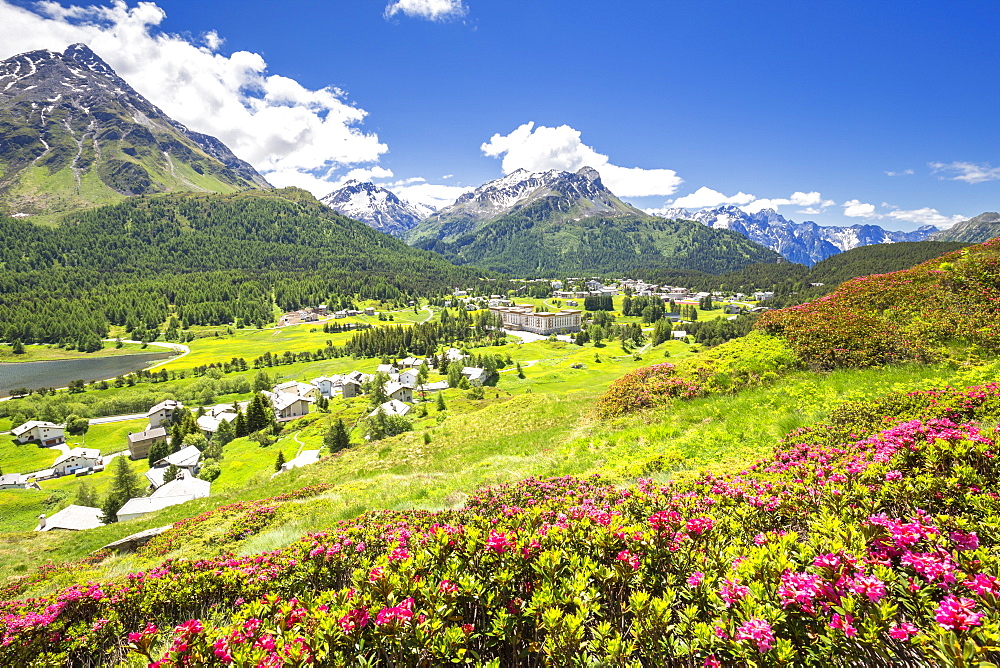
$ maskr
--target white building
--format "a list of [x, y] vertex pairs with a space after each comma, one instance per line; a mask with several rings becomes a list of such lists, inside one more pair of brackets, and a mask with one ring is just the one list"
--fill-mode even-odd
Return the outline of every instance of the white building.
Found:
[[469, 383], [473, 385], [482, 385], [486, 379], [486, 373], [485, 369], [474, 367], [466, 367], [462, 369], [461, 375], [468, 379]]
[[24, 423], [11, 431], [18, 443], [25, 443], [35, 441], [39, 442], [42, 446], [47, 447], [61, 444], [65, 442], [64, 431], [64, 425], [60, 425], [49, 422], [32, 420]]
[[197, 474], [201, 457], [201, 453], [196, 446], [188, 446], [159, 460], [144, 474], [154, 490], [164, 485], [164, 476], [170, 465], [177, 467], [188, 477], [194, 478]]
[[342, 386], [343, 380], [341, 375], [336, 375], [331, 377], [323, 376], [313, 379], [311, 383], [322, 397], [328, 399], [332, 398], [336, 395], [342, 393]]
[[384, 388], [386, 395], [392, 399], [404, 402], [412, 402], [412, 388], [403, 385], [397, 382], [388, 382]]
[[169, 424], [173, 417], [175, 411], [183, 409], [183, 403], [173, 400], [165, 400], [151, 408], [147, 413], [150, 428], [153, 428]]
[[388, 416], [405, 416], [412, 408], [407, 404], [395, 399], [391, 399], [381, 405], [370, 413], [368, 417], [375, 417], [381, 409]]
[[315, 401], [310, 397], [304, 397], [289, 393], [276, 393], [264, 391], [263, 393], [271, 402], [275, 417], [278, 422], [288, 421], [305, 415], [309, 413], [309, 405]]
[[34, 480], [34, 476], [30, 474], [9, 473], [0, 476], [0, 490], [7, 489], [41, 489]]
[[581, 311], [571, 309], [563, 310], [557, 313], [535, 312], [532, 304], [509, 307], [493, 307], [489, 309], [501, 317], [505, 329], [529, 331], [541, 335], [548, 335], [558, 333], [578, 332], [581, 328]]
[[273, 387], [273, 392], [277, 394], [282, 393], [294, 395], [300, 397], [316, 398], [318, 391], [315, 385], [298, 381], [292, 380], [277, 385]]
[[92, 469], [101, 464], [101, 459], [100, 450], [95, 448], [89, 448], [80, 447], [72, 449], [68, 452], [57, 457], [52, 467], [56, 475], [59, 476], [71, 474], [81, 470]]
[[412, 369], [407, 369], [399, 373], [397, 381], [399, 384], [412, 389], [416, 387], [418, 376], [418, 370]]
[[33, 531], [69, 530], [73, 531], [93, 529], [104, 525], [101, 519], [103, 513], [102, 509], [76, 505], [71, 505], [47, 518], [44, 514], [39, 516], [39, 524]]
[[193, 499], [204, 498], [210, 495], [211, 483], [183, 473], [179, 477], [158, 487], [149, 497], [141, 497], [129, 499], [117, 513], [118, 521], [127, 521], [164, 508], [180, 504]]

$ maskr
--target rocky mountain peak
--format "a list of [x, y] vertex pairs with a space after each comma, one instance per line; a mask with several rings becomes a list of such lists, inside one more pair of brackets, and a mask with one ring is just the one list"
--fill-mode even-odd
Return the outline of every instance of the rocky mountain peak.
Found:
[[339, 213], [363, 222], [374, 228], [397, 237], [402, 237], [433, 210], [403, 201], [392, 192], [371, 182], [362, 182], [352, 179], [345, 182], [342, 186], [319, 200]]

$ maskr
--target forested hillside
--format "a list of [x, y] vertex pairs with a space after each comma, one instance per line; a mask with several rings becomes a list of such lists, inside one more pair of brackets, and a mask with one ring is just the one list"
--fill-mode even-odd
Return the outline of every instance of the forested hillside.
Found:
[[143, 325], [147, 330], [159, 326], [170, 315], [170, 305], [176, 305], [179, 324], [264, 323], [273, 320], [273, 303], [286, 310], [347, 298], [400, 300], [414, 296], [437, 294], [452, 285], [473, 283], [481, 272], [452, 266], [434, 254], [413, 249], [358, 222], [332, 212], [302, 190], [288, 189], [276, 191], [252, 191], [231, 195], [177, 194], [134, 198], [118, 204], [71, 214], [52, 230], [10, 218], [0, 219], [0, 231], [7, 243], [0, 249], [0, 339], [27, 342], [93, 341], [106, 334], [110, 324]]
[[690, 221], [669, 221], [653, 217], [596, 215], [580, 219], [565, 218], [561, 208], [563, 201], [556, 197], [545, 197], [450, 242], [436, 240], [421, 242], [420, 247], [436, 251], [457, 264], [467, 264], [511, 275], [533, 277], [586, 273], [611, 273], [633, 275], [657, 269], [693, 270], [717, 274], [757, 263], [778, 261], [778, 254], [749, 241], [737, 233], [724, 230], [714, 230]]

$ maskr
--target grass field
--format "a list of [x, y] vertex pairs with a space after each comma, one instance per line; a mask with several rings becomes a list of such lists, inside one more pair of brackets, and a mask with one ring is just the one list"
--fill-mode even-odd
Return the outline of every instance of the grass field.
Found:
[[140, 352], [149, 353], [150, 349], [142, 350], [141, 344], [133, 344], [123, 343], [121, 348], [116, 348], [114, 344], [108, 344], [105, 348], [91, 353], [87, 353], [58, 347], [54, 345], [24, 345], [24, 354], [16, 355], [12, 352], [10, 346], [0, 346], [0, 363], [32, 362], [100, 357], [116, 355], [135, 354]]

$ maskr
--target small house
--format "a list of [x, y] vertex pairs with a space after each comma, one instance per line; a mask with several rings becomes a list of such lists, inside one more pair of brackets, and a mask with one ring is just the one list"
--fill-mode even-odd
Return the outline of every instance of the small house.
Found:
[[397, 382], [390, 382], [385, 385], [384, 389], [387, 396], [393, 399], [403, 402], [413, 402], [412, 389]]
[[346, 378], [342, 384], [342, 394], [343, 398], [353, 398], [362, 394], [362, 385], [360, 381], [352, 378]]
[[281, 393], [290, 394], [301, 397], [306, 397], [315, 398], [318, 393], [316, 386], [310, 383], [306, 383], [298, 381], [292, 380], [273, 386], [273, 393]]
[[398, 367], [392, 364], [379, 364], [376, 370], [377, 373], [389, 374], [393, 374], [398, 372]]
[[166, 442], [167, 438], [167, 433], [165, 428], [161, 426], [160, 427], [150, 428], [141, 432], [129, 433], [127, 438], [130, 455], [133, 460], [147, 458], [152, 444], [160, 442]]
[[391, 399], [381, 405], [370, 413], [369, 412], [369, 417], [375, 417], [381, 409], [387, 416], [405, 416], [412, 408], [407, 404], [395, 399]]
[[148, 409], [147, 416], [151, 428], [159, 427], [170, 423], [176, 410], [177, 411], [183, 409], [183, 403], [173, 400], [166, 400]]
[[0, 490], [7, 489], [41, 489], [34, 480], [34, 476], [30, 474], [9, 473], [9, 474], [0, 475]]
[[366, 307], [364, 310], [364, 314], [367, 316], [372, 316], [376, 315], [376, 311], [375, 311], [374, 307]]
[[49, 447], [61, 444], [65, 442], [64, 431], [64, 425], [60, 425], [45, 421], [31, 420], [11, 430], [11, 432], [18, 443], [38, 442], [42, 447]]
[[322, 376], [311, 381], [311, 384], [316, 390], [321, 397], [328, 399], [333, 397], [342, 390], [342, 377], [338, 375], [331, 377]]
[[129, 499], [123, 507], [117, 512], [118, 521], [125, 521], [137, 518], [143, 515], [191, 500], [210, 496], [211, 483], [197, 478], [185, 472], [173, 480], [162, 484], [148, 497], [141, 497]]
[[100, 465], [102, 460], [99, 449], [79, 447], [68, 451], [68, 452], [59, 456], [55, 461], [52, 468], [57, 476], [69, 475], [84, 470], [95, 468]]
[[684, 330], [675, 330], [671, 332], [672, 338], [678, 340], [685, 340], [687, 336], [687, 332]]
[[485, 369], [474, 367], [466, 367], [462, 369], [461, 375], [468, 379], [469, 383], [473, 385], [482, 385], [486, 379], [486, 373]]
[[209, 437], [217, 432], [222, 422], [233, 422], [237, 417], [237, 413], [231, 412], [221, 412], [216, 414], [208, 413], [197, 418], [196, 423], [200, 430], [208, 437]]
[[103, 511], [98, 508], [76, 505], [70, 505], [49, 517], [39, 515], [39, 524], [33, 531], [45, 531], [62, 530], [77, 531], [97, 528], [104, 525], [101, 519]]
[[418, 368], [425, 364], [425, 360], [418, 358], [412, 357], [408, 357], [399, 361], [398, 367], [401, 369]]
[[417, 386], [419, 372], [413, 368], [407, 369], [399, 373], [397, 381], [399, 384], [412, 389]]
[[281, 392], [277, 393], [264, 391], [263, 393], [271, 402], [277, 422], [288, 421], [306, 415], [309, 411], [309, 405], [315, 401], [310, 397], [304, 397], [294, 394]]
[[196, 477], [199, 468], [201, 453], [196, 446], [188, 446], [157, 461], [145, 474], [151, 485], [155, 490], [164, 484], [164, 475], [171, 464], [181, 470], [189, 477]]

